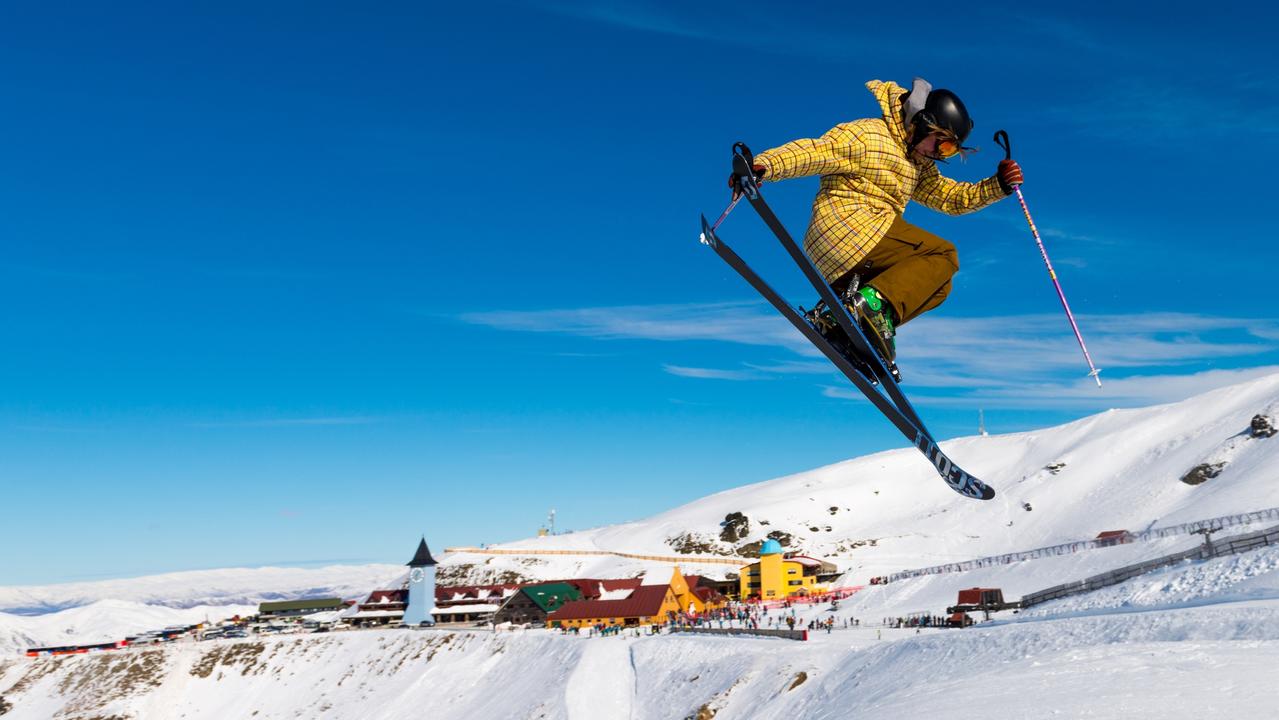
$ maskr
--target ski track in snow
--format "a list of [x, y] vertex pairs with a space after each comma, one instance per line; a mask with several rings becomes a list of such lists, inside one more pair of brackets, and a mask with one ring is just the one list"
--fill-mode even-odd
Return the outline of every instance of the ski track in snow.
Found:
[[597, 637], [586, 640], [589, 644], [565, 686], [565, 697], [569, 720], [591, 720], [601, 717], [620, 720], [628, 720], [634, 717], [633, 710], [635, 687], [635, 675], [631, 656], [634, 639], [622, 637]]

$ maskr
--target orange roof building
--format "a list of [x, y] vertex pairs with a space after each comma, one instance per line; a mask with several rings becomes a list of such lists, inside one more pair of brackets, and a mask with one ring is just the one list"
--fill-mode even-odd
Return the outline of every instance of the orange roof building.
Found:
[[[569, 602], [547, 616], [547, 625], [551, 627], [614, 626], [634, 626], [664, 623], [683, 614], [696, 615], [723, 605], [725, 599], [711, 588], [691, 587], [688, 579], [676, 567], [669, 582], [658, 585], [637, 585], [624, 598], [580, 600]], [[621, 584], [616, 590], [626, 588]]]

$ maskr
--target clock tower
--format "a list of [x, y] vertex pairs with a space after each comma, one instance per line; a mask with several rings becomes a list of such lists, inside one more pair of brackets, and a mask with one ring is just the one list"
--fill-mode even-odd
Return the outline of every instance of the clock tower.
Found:
[[407, 564], [410, 568], [408, 584], [408, 602], [402, 622], [406, 625], [416, 626], [424, 623], [430, 625], [435, 623], [429, 611], [434, 607], [435, 597], [435, 570], [436, 562], [431, 554], [423, 537], [414, 556]]

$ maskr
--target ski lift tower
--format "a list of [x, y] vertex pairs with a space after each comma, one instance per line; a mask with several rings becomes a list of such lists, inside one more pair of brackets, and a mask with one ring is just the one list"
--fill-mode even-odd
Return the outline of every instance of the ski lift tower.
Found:
[[549, 512], [547, 521], [550, 535], [554, 536], [555, 532], [555, 518], [556, 512], [553, 507]]
[[984, 411], [981, 409], [979, 409], [979, 435], [986, 438], [989, 434], [986, 429], [984, 425]]

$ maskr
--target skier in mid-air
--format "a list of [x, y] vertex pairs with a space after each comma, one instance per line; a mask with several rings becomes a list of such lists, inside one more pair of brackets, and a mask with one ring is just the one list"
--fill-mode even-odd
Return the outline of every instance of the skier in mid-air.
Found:
[[[820, 187], [812, 207], [812, 219], [804, 239], [804, 251], [866, 329], [867, 334], [885, 360], [895, 363], [895, 328], [940, 305], [951, 290], [951, 278], [959, 268], [955, 245], [904, 220], [902, 214], [910, 199], [952, 216], [977, 211], [1011, 194], [1024, 180], [1018, 164], [1009, 158], [999, 162], [996, 174], [978, 183], [957, 182], [941, 175], [934, 163], [974, 151], [963, 145], [974, 125], [963, 103], [955, 94], [916, 77], [909, 91], [893, 82], [871, 81], [866, 85], [882, 107], [883, 116], [839, 124], [818, 139], [800, 139], [755, 155], [752, 170], [758, 183], [821, 175]], [[824, 335], [842, 334], [829, 313], [820, 310], [813, 316]], [[741, 191], [742, 178], [736, 170], [729, 180], [735, 198]]]

